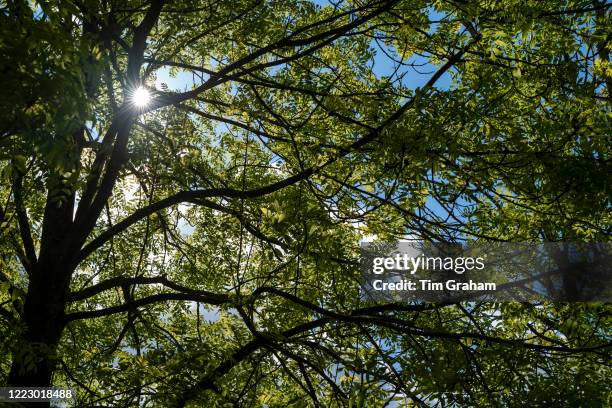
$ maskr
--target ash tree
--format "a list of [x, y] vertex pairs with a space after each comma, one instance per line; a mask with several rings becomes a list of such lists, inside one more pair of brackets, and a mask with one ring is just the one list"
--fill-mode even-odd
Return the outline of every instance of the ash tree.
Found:
[[604, 1], [434, 1], [362, 0], [333, 2], [240, 0], [132, 1], [103, 0], [0, 1], [0, 331], [0, 382], [12, 386], [59, 386], [77, 389], [76, 406], [242, 407], [479, 406], [602, 406], [609, 402], [610, 305], [570, 303], [411, 303], [365, 304], [359, 295], [358, 246], [366, 234], [388, 241], [408, 236], [429, 241], [609, 242], [611, 221], [609, 171], [612, 71], [610, 60], [610, 5]]

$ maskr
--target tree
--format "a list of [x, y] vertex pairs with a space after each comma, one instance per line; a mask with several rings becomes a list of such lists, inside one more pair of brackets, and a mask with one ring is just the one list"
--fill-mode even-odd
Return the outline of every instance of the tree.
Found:
[[[359, 238], [368, 233], [388, 241], [407, 235], [431, 241], [609, 241], [610, 231], [609, 155], [611, 67], [609, 3], [597, 1], [352, 1], [322, 6], [306, 1], [27, 1], [0, 2], [2, 107], [0, 130], [2, 174], [0, 308], [2, 331], [0, 376], [10, 386], [69, 386], [78, 390], [77, 406], [381, 406], [393, 402], [410, 405], [571, 405], [583, 400], [596, 407], [609, 403], [610, 309], [608, 304], [361, 303], [356, 263]], [[159, 81], [167, 74], [190, 78], [182, 90]]]

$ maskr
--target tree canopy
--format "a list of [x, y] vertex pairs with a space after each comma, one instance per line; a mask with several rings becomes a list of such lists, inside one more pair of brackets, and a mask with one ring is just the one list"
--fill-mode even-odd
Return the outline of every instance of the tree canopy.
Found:
[[77, 407], [204, 407], [561, 406], [606, 406], [612, 403], [609, 386], [612, 339], [609, 303], [366, 303], [359, 294], [358, 244], [366, 235], [389, 241], [408, 237], [427, 241], [608, 242], [611, 234], [610, 151], [612, 85], [610, 4], [605, 1], [463, 0], [358, 0], [333, 2], [240, 0], [87, 0], [37, 1], [7, 0], [0, 5], [0, 381], [11, 386], [59, 386], [77, 390]]

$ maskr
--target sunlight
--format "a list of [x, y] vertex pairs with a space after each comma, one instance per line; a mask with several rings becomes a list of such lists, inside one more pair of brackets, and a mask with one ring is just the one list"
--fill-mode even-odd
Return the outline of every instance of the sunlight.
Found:
[[142, 108], [147, 106], [151, 100], [151, 95], [149, 91], [145, 88], [143, 87], [138, 87], [134, 92], [132, 96], [132, 100], [133, 104], [137, 107]]

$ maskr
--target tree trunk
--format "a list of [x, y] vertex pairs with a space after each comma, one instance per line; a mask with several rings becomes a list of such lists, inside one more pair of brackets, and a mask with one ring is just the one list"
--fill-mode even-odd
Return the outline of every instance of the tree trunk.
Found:
[[[60, 273], [52, 268], [47, 268], [42, 267], [38, 272], [36, 279], [31, 279], [25, 301], [22, 320], [25, 325], [25, 329], [17, 349], [22, 351], [14, 356], [8, 379], [9, 386], [16, 387], [52, 387], [52, 376], [57, 364], [56, 349], [65, 325], [64, 318], [64, 310], [66, 302], [66, 288], [63, 277], [71, 274]], [[50, 403], [21, 403], [26, 407], [47, 407]]]
[[[74, 193], [59, 203], [53, 199], [50, 191], [45, 209], [39, 257], [30, 273], [28, 288], [21, 318], [24, 328], [14, 354], [7, 384], [12, 387], [52, 387], [52, 377], [58, 360], [56, 350], [65, 326], [64, 314], [72, 271], [70, 265], [69, 247], [72, 229], [72, 217], [74, 206]], [[47, 407], [51, 404], [47, 403], [21, 403], [26, 407]]]

